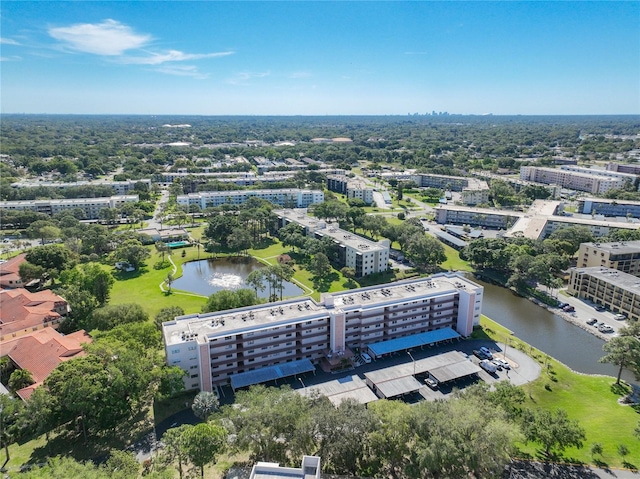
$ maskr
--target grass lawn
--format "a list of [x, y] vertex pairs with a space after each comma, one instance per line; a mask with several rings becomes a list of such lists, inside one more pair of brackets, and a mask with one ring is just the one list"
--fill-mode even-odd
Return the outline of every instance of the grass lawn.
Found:
[[[586, 432], [586, 439], [583, 448], [568, 448], [563, 455], [566, 460], [577, 463], [597, 464], [601, 467], [640, 467], [640, 440], [633, 436], [633, 432], [640, 420], [640, 408], [620, 405], [617, 400], [624, 393], [614, 385], [615, 379], [611, 377], [575, 373], [561, 363], [512, 336], [509, 330], [483, 316], [481, 323], [485, 331], [473, 333], [478, 336], [485, 335], [496, 341], [504, 342], [508, 338], [510, 347], [515, 347], [525, 352], [547, 367], [536, 381], [523, 387], [527, 394], [526, 406], [532, 408], [541, 408], [551, 410], [560, 408], [566, 411], [571, 419], [577, 419]], [[539, 447], [535, 444], [524, 444], [519, 446], [523, 456], [537, 457]], [[594, 457], [590, 454], [591, 445], [597, 442], [603, 445], [603, 455]], [[626, 465], [617, 451], [621, 443], [629, 449]]]
[[[162, 260], [153, 246], [149, 246], [152, 256], [146, 261], [146, 265], [138, 271], [129, 273], [121, 272], [113, 274], [116, 279], [111, 294], [110, 304], [135, 303], [140, 303], [151, 317], [155, 316], [162, 308], [173, 306], [181, 306], [187, 314], [199, 312], [206, 301], [205, 297], [200, 296], [185, 292], [174, 291], [170, 294], [165, 294], [158, 288], [172, 270], [171, 266], [155, 270], [154, 265]], [[173, 250], [172, 259], [177, 267], [176, 278], [182, 274], [181, 266], [185, 261], [197, 260], [198, 252], [195, 246]], [[201, 248], [199, 257], [203, 259], [211, 256]], [[182, 251], [186, 251], [186, 256], [182, 257]], [[114, 271], [110, 266], [109, 270]]]
[[473, 271], [473, 269], [469, 263], [461, 259], [460, 258], [459, 252], [455, 249], [443, 243], [441, 244], [444, 248], [447, 259], [441, 266], [444, 270], [463, 271]]

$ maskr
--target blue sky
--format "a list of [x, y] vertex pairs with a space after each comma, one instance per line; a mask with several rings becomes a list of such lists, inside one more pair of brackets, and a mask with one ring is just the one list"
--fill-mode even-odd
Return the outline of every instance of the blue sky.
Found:
[[0, 72], [2, 113], [269, 115], [390, 114], [439, 111], [468, 114], [640, 114], [640, 2], [228, 2], [120, 1], [34, 2], [3, 0], [0, 10]]

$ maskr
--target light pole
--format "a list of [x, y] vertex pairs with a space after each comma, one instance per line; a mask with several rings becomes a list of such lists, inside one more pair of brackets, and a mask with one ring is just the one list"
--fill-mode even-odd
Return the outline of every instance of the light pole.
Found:
[[302, 378], [298, 378], [298, 379], [301, 383], [302, 384], [304, 393], [306, 394], [306, 386], [303, 381]]
[[409, 355], [413, 362], [413, 374], [415, 377], [416, 371], [416, 364], [415, 360], [410, 351], [407, 351], [408, 356]]

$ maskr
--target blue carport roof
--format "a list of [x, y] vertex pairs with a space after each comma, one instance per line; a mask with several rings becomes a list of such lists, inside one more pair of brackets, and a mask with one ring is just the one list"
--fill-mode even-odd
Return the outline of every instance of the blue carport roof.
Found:
[[369, 351], [377, 357], [385, 354], [405, 350], [424, 345], [446, 340], [459, 338], [461, 336], [452, 329], [448, 327], [433, 331], [422, 333], [381, 342], [368, 345]]
[[251, 385], [258, 384], [274, 380], [301, 374], [315, 370], [315, 367], [308, 358], [296, 361], [265, 367], [256, 370], [235, 374], [230, 376], [232, 388], [235, 389]]

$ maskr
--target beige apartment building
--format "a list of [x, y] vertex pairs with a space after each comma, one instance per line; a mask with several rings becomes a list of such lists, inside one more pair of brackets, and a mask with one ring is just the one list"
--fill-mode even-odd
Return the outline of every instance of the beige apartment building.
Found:
[[617, 176], [609, 176], [598, 174], [598, 171], [581, 168], [577, 170], [546, 168], [544, 167], [522, 166], [520, 170], [520, 179], [533, 182], [547, 184], [556, 184], [569, 189], [588, 192], [592, 194], [602, 194], [612, 189], [623, 188], [628, 181], [632, 182], [636, 179], [634, 175], [619, 173], [613, 173]]
[[52, 216], [65, 211], [69, 211], [77, 209], [83, 210], [87, 219], [98, 219], [101, 210], [108, 208], [113, 209], [118, 208], [128, 203], [136, 203], [140, 200], [138, 195], [118, 195], [118, 196], [94, 198], [58, 199], [36, 200], [10, 201], [0, 201], [0, 209], [4, 209], [14, 211], [22, 211], [29, 210], [47, 214]]
[[586, 268], [571, 268], [568, 292], [577, 297], [591, 301], [604, 307], [614, 313], [625, 314], [629, 320], [640, 320], [640, 280], [636, 277], [611, 268], [588, 267]]
[[217, 386], [230, 384], [234, 389], [315, 370], [316, 365], [322, 363], [329, 369], [352, 356], [353, 352], [384, 343], [386, 350], [400, 350], [469, 335], [475, 325], [479, 324], [483, 295], [482, 287], [455, 273], [443, 273], [426, 278], [323, 295], [319, 303], [307, 297], [213, 313], [186, 315], [164, 323], [162, 328], [168, 365], [181, 367], [187, 374], [184, 380], [186, 389], [212, 390]]
[[613, 269], [636, 276], [640, 276], [640, 241], [630, 241], [628, 242], [598, 243], [582, 243], [579, 247], [577, 265], [579, 267], [603, 267]]

